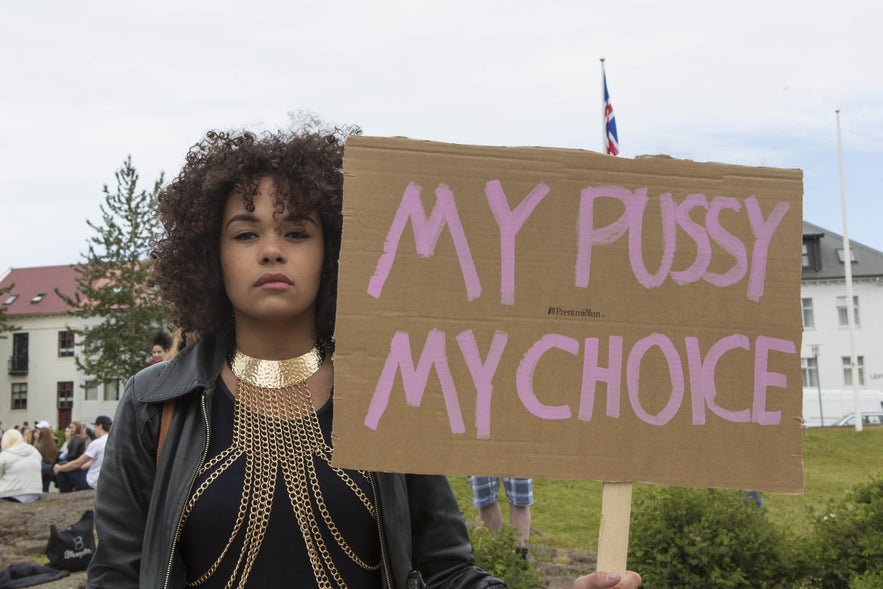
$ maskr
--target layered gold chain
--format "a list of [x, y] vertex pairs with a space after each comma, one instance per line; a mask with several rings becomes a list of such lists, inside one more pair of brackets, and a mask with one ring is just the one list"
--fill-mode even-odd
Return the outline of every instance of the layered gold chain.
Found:
[[334, 522], [325, 502], [313, 460], [322, 460], [350, 489], [376, 521], [376, 510], [371, 500], [345, 471], [330, 465], [332, 449], [325, 441], [306, 381], [321, 367], [322, 355], [317, 348], [304, 355], [287, 361], [266, 361], [249, 357], [236, 350], [229, 360], [230, 367], [239, 382], [234, 402], [233, 438], [230, 446], [207, 461], [200, 469], [199, 476], [210, 473], [194, 492], [184, 509], [183, 520], [187, 518], [200, 498], [216, 479], [241, 457], [245, 456], [245, 469], [239, 506], [230, 537], [215, 561], [202, 575], [187, 585], [193, 587], [201, 585], [215, 574], [244, 526], [243, 544], [226, 587], [245, 587], [263, 542], [271, 513], [277, 473], [281, 471], [292, 509], [300, 529], [316, 581], [324, 589], [346, 589], [347, 585], [331, 556], [322, 534], [322, 524], [349, 560], [366, 570], [377, 570], [380, 563], [367, 563], [353, 551]]

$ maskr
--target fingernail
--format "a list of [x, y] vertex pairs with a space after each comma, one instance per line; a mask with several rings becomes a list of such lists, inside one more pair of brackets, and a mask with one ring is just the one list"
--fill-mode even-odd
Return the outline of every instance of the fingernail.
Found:
[[615, 573], [609, 573], [607, 579], [610, 581], [615, 581], [620, 579], [620, 575]]

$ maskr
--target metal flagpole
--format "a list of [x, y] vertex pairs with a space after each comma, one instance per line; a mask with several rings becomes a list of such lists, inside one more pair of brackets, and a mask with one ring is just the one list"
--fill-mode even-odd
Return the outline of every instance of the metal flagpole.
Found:
[[606, 110], [607, 104], [605, 98], [605, 86], [606, 78], [604, 61], [605, 63], [605, 57], [601, 56], [600, 58], [602, 74], [601, 94], [602, 96], [602, 140], [601, 153], [607, 153], [607, 123]]
[[840, 110], [836, 108], [837, 149], [838, 155], [843, 233], [843, 250], [846, 286], [846, 303], [850, 345], [850, 365], [855, 411], [856, 422], [855, 427], [856, 431], [862, 431], [863, 427], [858, 382], [857, 358], [855, 350], [855, 314], [851, 264], [852, 253], [848, 237], [847, 210], [840, 124]]

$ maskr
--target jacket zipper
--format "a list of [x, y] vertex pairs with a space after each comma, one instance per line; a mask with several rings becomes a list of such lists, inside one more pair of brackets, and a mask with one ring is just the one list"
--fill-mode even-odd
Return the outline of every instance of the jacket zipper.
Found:
[[[202, 414], [206, 430], [206, 434], [203, 452], [201, 460], [194, 473], [187, 488], [187, 492], [186, 497], [189, 499], [194, 484], [201, 466], [205, 461], [208, 453], [210, 434], [210, 427], [206, 405], [206, 391], [203, 391], [201, 398], [201, 404]], [[167, 568], [162, 588], [164, 589], [168, 588], [171, 571], [173, 564], [174, 550], [180, 538], [182, 527], [183, 506], [178, 517], [175, 534], [171, 546]]]
[[386, 589], [392, 589], [391, 570], [388, 562], [388, 558], [386, 552], [386, 543], [383, 529], [380, 503], [373, 472], [369, 472], [367, 477], [372, 489], [376, 506], [375, 510], [377, 517], [377, 523], [380, 542], [381, 554], [381, 563], [383, 568], [384, 576], [386, 580]]

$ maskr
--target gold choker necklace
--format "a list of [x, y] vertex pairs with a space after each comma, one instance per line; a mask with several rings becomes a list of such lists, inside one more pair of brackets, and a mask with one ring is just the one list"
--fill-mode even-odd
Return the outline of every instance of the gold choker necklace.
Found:
[[249, 356], [241, 352], [238, 348], [234, 349], [228, 362], [231, 370], [241, 383], [267, 389], [276, 389], [293, 387], [303, 383], [318, 371], [323, 362], [323, 355], [315, 345], [310, 351], [298, 357], [280, 361], [264, 360]]
[[[354, 495], [376, 522], [377, 518], [375, 505], [351, 476], [357, 475], [368, 480], [370, 475], [363, 471], [347, 471], [331, 466], [332, 447], [325, 441], [306, 380], [318, 371], [323, 361], [323, 354], [315, 347], [306, 354], [289, 360], [271, 361], [252, 358], [235, 349], [229, 355], [228, 364], [237, 380], [234, 402], [232, 442], [229, 447], [203, 463], [198, 474], [204, 481], [192, 492], [181, 520], [186, 521], [199, 499], [217, 478], [237, 461], [243, 459], [245, 468], [238, 513], [229, 539], [213, 564], [195, 579], [187, 582], [187, 587], [197, 587], [213, 576], [226, 558], [235, 562], [227, 587], [245, 587], [262, 545], [270, 517], [285, 517], [282, 513], [272, 510], [276, 479], [281, 472], [294, 518], [301, 532], [317, 584], [321, 589], [347, 589], [347, 584], [326, 545], [325, 537], [332, 538], [349, 560], [364, 570], [377, 571], [380, 563], [368, 563], [355, 553], [330, 515], [316, 471], [316, 463], [323, 462]], [[239, 535], [242, 548], [238, 556], [232, 549]]]

